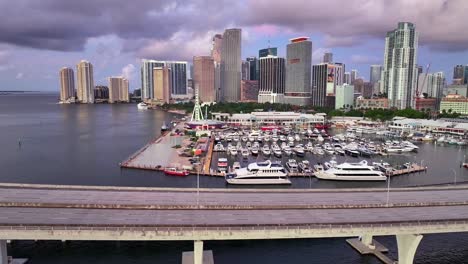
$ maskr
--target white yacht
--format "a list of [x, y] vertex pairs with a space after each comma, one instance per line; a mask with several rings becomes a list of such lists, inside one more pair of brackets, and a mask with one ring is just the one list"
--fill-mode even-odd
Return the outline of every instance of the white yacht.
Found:
[[216, 152], [225, 152], [225, 148], [224, 147], [221, 143], [217, 143], [214, 147], [213, 151]]
[[287, 169], [288, 167], [289, 172], [294, 173], [295, 173], [299, 171], [297, 161], [293, 159], [289, 159], [287, 163], [286, 164]]
[[262, 154], [265, 156], [269, 156], [271, 153], [271, 151], [268, 145], [264, 145], [262, 148]]
[[248, 149], [244, 148], [242, 149], [241, 150], [241, 154], [244, 159], [248, 159], [248, 158], [250, 154]]
[[325, 169], [315, 171], [315, 176], [320, 179], [329, 180], [352, 181], [385, 181], [387, 178], [384, 173], [376, 169], [372, 166], [368, 165], [367, 161], [364, 160], [358, 163], [346, 163], [338, 164], [334, 159], [329, 163], [325, 163]]
[[218, 166], [218, 171], [221, 172], [227, 172], [228, 168], [228, 160], [225, 158], [219, 158], [218, 161], [217, 168]]
[[227, 175], [226, 178], [227, 183], [232, 184], [251, 184], [255, 185], [264, 184], [272, 185], [277, 184], [291, 184], [291, 182], [288, 178], [288, 174], [284, 168], [281, 164], [273, 163], [271, 161], [267, 160], [268, 161], [249, 164], [246, 168], [242, 168], [238, 169], [233, 173]]
[[141, 103], [137, 104], [137, 109], [140, 110], [147, 110], [149, 109], [149, 105], [143, 102], [139, 102]]
[[257, 156], [259, 151], [259, 150], [258, 146], [254, 145], [251, 149], [251, 152], [253, 156]]

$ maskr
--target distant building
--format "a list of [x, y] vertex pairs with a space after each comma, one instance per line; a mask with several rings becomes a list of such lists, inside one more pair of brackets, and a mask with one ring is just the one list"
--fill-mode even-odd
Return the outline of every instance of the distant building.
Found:
[[358, 79], [358, 71], [356, 69], [352, 69], [351, 72], [351, 76], [350, 78], [351, 84], [354, 84], [355, 80]]
[[312, 42], [308, 40], [308, 37], [299, 37], [290, 40], [290, 42], [287, 46], [286, 63], [286, 83], [284, 97], [285, 103], [302, 106], [311, 104], [311, 73], [312, 51]]
[[354, 105], [354, 86], [346, 84], [341, 85], [336, 87], [335, 105], [335, 109], [345, 109], [349, 108]]
[[325, 54], [324, 52], [323, 61], [321, 62], [326, 63], [333, 63], [333, 53], [329, 52], [326, 52]]
[[154, 99], [153, 88], [154, 88], [153, 79], [154, 68], [159, 68], [167, 66], [171, 69], [171, 94], [178, 95], [183, 95], [187, 93], [187, 67], [188, 63], [184, 61], [167, 61], [149, 60], [143, 59], [142, 62], [141, 74], [142, 82], [142, 100], [148, 100]]
[[456, 65], [454, 68], [453, 76], [453, 80], [461, 80], [463, 85], [463, 83], [465, 79], [465, 68], [468, 66], [460, 65]]
[[373, 86], [370, 82], [366, 82], [361, 78], [359, 78], [354, 81], [355, 92], [358, 93], [365, 98], [371, 98], [373, 95]]
[[[446, 83], [445, 81], [445, 77], [443, 72], [436, 72], [438, 73], [428, 74], [424, 73], [420, 74], [418, 82], [418, 86], [419, 96], [414, 100], [420, 100], [420, 98], [434, 98], [436, 101], [435, 106], [435, 110], [437, 110], [440, 103], [441, 98], [442, 98]], [[418, 105], [413, 107], [416, 109], [419, 109]]]
[[[215, 81], [214, 80], [215, 95], [216, 101], [221, 101], [221, 61], [222, 39], [222, 35], [220, 34], [216, 34], [213, 38], [211, 51], [211, 55], [214, 61]], [[192, 88], [194, 88], [193, 85]]]
[[242, 80], [241, 83], [241, 101], [244, 102], [256, 102], [258, 101], [259, 91], [259, 81], [255, 80]]
[[370, 68], [370, 83], [373, 85], [379, 83], [381, 79], [382, 69], [383, 69], [382, 65], [371, 65]]
[[259, 81], [259, 90], [258, 103], [264, 103], [268, 102], [273, 103], [284, 103], [285, 79], [285, 60], [286, 59], [272, 56], [267, 57], [263, 57], [259, 59], [259, 66], [260, 70]]
[[258, 80], [259, 71], [258, 66], [258, 61], [256, 57], [254, 56], [250, 57], [249, 56], [246, 60], [249, 65], [250, 71], [249, 75], [250, 79], [248, 80]]
[[94, 94], [95, 100], [100, 99], [100, 100], [109, 99], [109, 90], [108, 86], [98, 85], [94, 87]]
[[418, 40], [418, 33], [415, 28], [414, 24], [406, 22], [399, 22], [397, 29], [387, 33], [385, 44], [384, 64], [382, 74], [382, 91], [387, 93], [393, 107], [400, 109], [411, 107], [414, 102], [413, 97], [416, 89], [418, 74], [417, 62]]
[[203, 102], [216, 102], [215, 77], [215, 64], [213, 58], [209, 56], [196, 56], [193, 58], [194, 72], [194, 83], [196, 87], [198, 84], [199, 92], [199, 100]]
[[358, 109], [388, 109], [389, 107], [389, 100], [386, 98], [373, 98], [367, 99], [361, 96], [356, 99], [356, 103], [355, 108]]
[[420, 111], [427, 111], [428, 109], [431, 111], [437, 111], [437, 110], [439, 107], [438, 103], [436, 98], [418, 98], [415, 100], [415, 104], [414, 109]]
[[250, 80], [250, 63], [246, 61], [242, 61], [242, 68], [241, 79], [244, 80]]
[[129, 84], [128, 80], [120, 76], [118, 77], [109, 77], [109, 103], [125, 102], [129, 102]]
[[242, 36], [241, 29], [232, 29], [226, 29], [223, 35], [221, 58], [221, 95], [220, 97], [221, 101], [232, 102], [238, 102], [240, 98], [241, 65], [242, 64], [241, 55], [241, 34]]
[[468, 98], [460, 95], [452, 95], [448, 94], [445, 98], [442, 98], [440, 105], [440, 110], [441, 114], [445, 109], [445, 113], [446, 112], [458, 113], [464, 115], [468, 115]]
[[277, 48], [275, 47], [270, 47], [268, 48], [267, 48], [259, 50], [259, 59], [263, 57], [272, 56], [277, 56]]
[[344, 75], [344, 83], [348, 84], [352, 84], [351, 81], [351, 73], [349, 72], [345, 72]]
[[93, 66], [89, 61], [81, 60], [77, 65], [77, 98], [79, 102], [84, 103], [94, 103], [94, 87]]
[[172, 69], [168, 66], [161, 67], [157, 67], [153, 69], [153, 74], [154, 78], [153, 83], [154, 87], [153, 88], [154, 98], [153, 100], [161, 104], [166, 104], [170, 102], [171, 96], [171, 87], [172, 83], [173, 83], [171, 79], [173, 75], [171, 74]]
[[444, 93], [444, 95], [453, 94], [460, 95], [466, 97], [468, 97], [468, 85], [448, 85]]
[[312, 94], [311, 101], [312, 106], [325, 107], [327, 104], [326, 99], [328, 79], [328, 64], [320, 64], [318, 65], [313, 65], [312, 68], [313, 69], [312, 74]]
[[75, 87], [74, 74], [73, 69], [66, 67], [65, 67], [60, 70], [59, 74], [60, 78], [60, 99], [63, 103], [64, 102], [74, 97], [75, 97]]

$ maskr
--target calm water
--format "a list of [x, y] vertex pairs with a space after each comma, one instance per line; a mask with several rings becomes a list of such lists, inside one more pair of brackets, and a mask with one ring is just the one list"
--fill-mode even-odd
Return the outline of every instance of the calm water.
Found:
[[[12, 95], [0, 97], [0, 168], [0, 182], [55, 184], [180, 187], [195, 187], [196, 177], [181, 178], [165, 176], [159, 173], [119, 169], [117, 164], [159, 134], [160, 127], [164, 121], [169, 122], [175, 115], [157, 111], [137, 111], [136, 105], [56, 105], [57, 95]], [[32, 258], [29, 263], [180, 263], [182, 251], [191, 249], [193, 244], [182, 242], [134, 242], [130, 243], [104, 242], [36, 242], [22, 241], [13, 243], [9, 250], [14, 256]], [[379, 263], [373, 257], [360, 257], [341, 239], [316, 239], [306, 240], [207, 242], [205, 248], [214, 249], [215, 263], [256, 263], [260, 261], [271, 263]], [[432, 144], [422, 144], [417, 154], [390, 157], [389, 161], [399, 163], [406, 161], [423, 161], [430, 169], [425, 173], [402, 176], [392, 179], [392, 186], [405, 186], [450, 183], [457, 177], [457, 181], [468, 181], [468, 172], [459, 168], [460, 162], [468, 149], [454, 146], [436, 146]], [[426, 235], [415, 258], [417, 263], [467, 263], [468, 235], [464, 234]], [[350, 183], [319, 181], [313, 178], [293, 179], [293, 188], [381, 187], [386, 183]], [[224, 179], [201, 177], [201, 187], [225, 188]], [[395, 238], [383, 237], [381, 241], [392, 250], [390, 254], [396, 258]], [[308, 157], [315, 163], [317, 158]]]

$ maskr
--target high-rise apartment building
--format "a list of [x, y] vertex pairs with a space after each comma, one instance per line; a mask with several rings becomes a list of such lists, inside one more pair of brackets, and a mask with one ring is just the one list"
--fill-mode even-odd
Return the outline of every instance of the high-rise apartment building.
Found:
[[242, 61], [242, 65], [241, 78], [243, 80], [250, 80], [250, 66], [249, 62], [245, 61]]
[[241, 65], [242, 62], [241, 57], [241, 29], [226, 29], [223, 35], [222, 45], [221, 60], [221, 101], [232, 102], [238, 102], [240, 98]]
[[249, 57], [245, 60], [248, 62], [250, 70], [250, 75], [249, 73], [250, 80], [258, 80], [258, 76], [259, 72], [258, 67], [258, 61], [256, 57], [254, 56], [250, 57]]
[[344, 83], [349, 84], [351, 84], [351, 73], [349, 72], [345, 72], [344, 75]]
[[270, 47], [263, 49], [259, 50], [259, 59], [263, 57], [272, 56], [277, 56], [277, 48], [275, 47]]
[[171, 72], [173, 70], [168, 66], [164, 66], [162, 67], [157, 67], [153, 69], [153, 88], [154, 100], [161, 104], [166, 104], [170, 102], [170, 99], [173, 81], [171, 80], [173, 75]]
[[193, 58], [194, 72], [194, 77], [193, 81], [194, 83], [194, 87], [198, 87], [199, 91], [199, 100], [203, 102], [216, 102], [215, 79], [215, 64], [213, 58], [209, 56], [196, 56]]
[[60, 99], [63, 103], [64, 102], [75, 96], [75, 89], [74, 74], [73, 69], [66, 67], [65, 67], [60, 70], [59, 74], [60, 78]]
[[259, 78], [259, 88], [258, 103], [264, 103], [268, 102], [273, 103], [284, 103], [283, 99], [285, 90], [285, 59], [273, 56], [269, 56], [267, 57], [263, 57], [259, 59], [259, 67], [260, 71]]
[[379, 82], [381, 80], [382, 70], [383, 69], [382, 65], [371, 65], [370, 68], [370, 83], [374, 84]]
[[286, 80], [285, 95], [284, 97], [285, 103], [304, 106], [310, 104], [311, 96], [311, 73], [312, 51], [312, 42], [308, 40], [308, 37], [299, 37], [290, 40], [290, 42], [287, 46], [286, 63]]
[[121, 76], [117, 76], [119, 77], [109, 77], [109, 103], [124, 102], [129, 102], [129, 84], [128, 80]]
[[355, 80], [358, 79], [358, 71], [356, 69], [352, 69], [351, 71], [351, 75], [350, 79], [351, 77], [350, 81], [351, 79], [351, 84], [354, 84]]
[[143, 59], [142, 62], [141, 74], [142, 82], [142, 100], [149, 100], [154, 99], [153, 86], [154, 88], [153, 80], [154, 68], [168, 66], [171, 70], [171, 94], [180, 95], [187, 94], [187, 62], [183, 61], [167, 61], [149, 60]]
[[414, 24], [406, 22], [399, 22], [396, 29], [387, 33], [385, 44], [384, 64], [382, 74], [382, 86], [381, 91], [386, 92], [390, 101], [391, 107], [395, 107], [402, 109], [413, 106], [413, 99], [416, 88], [418, 73], [417, 62], [418, 40], [418, 33], [415, 28]]
[[329, 52], [326, 52], [325, 54], [324, 52], [323, 61], [321, 62], [326, 63], [333, 63], [333, 53]]
[[77, 98], [79, 102], [84, 103], [94, 103], [94, 84], [93, 69], [93, 65], [89, 62], [85, 60], [81, 60], [77, 65]]
[[329, 78], [328, 77], [328, 64], [321, 64], [317, 65], [312, 65], [312, 95], [311, 104], [314, 106], [325, 107], [327, 102], [326, 97], [327, 86]]

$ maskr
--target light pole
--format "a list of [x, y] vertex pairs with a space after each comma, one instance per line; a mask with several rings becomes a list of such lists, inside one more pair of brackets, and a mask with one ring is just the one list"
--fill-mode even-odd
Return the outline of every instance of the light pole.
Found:
[[199, 181], [200, 165], [198, 165], [197, 168], [197, 209], [199, 209], [199, 185], [200, 185]]
[[386, 206], [389, 207], [390, 189], [390, 177], [391, 179], [390, 173], [387, 177], [387, 195], [386, 202]]
[[454, 174], [454, 185], [458, 184], [457, 183], [457, 174], [455, 170], [456, 169], [451, 169]]

